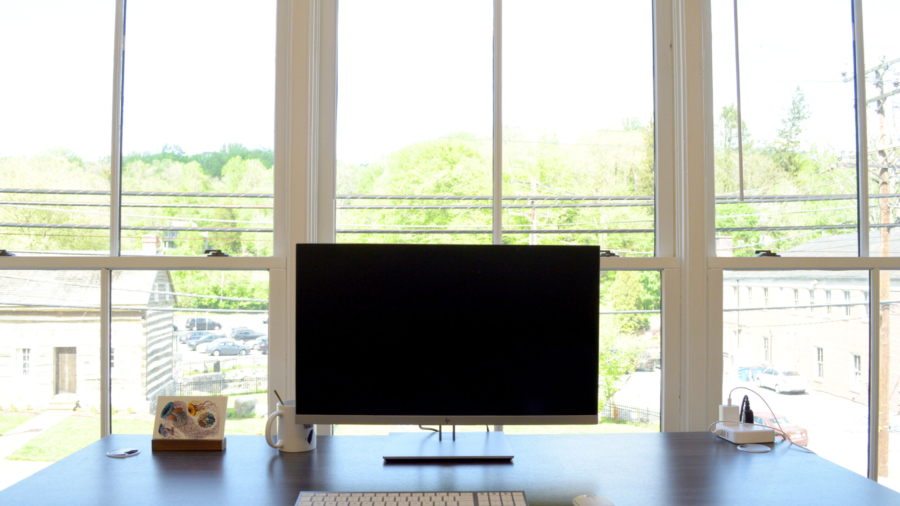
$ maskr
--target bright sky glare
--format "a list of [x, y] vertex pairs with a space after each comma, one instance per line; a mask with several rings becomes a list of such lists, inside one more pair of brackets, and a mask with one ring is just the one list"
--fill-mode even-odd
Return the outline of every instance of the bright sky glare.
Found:
[[[450, 2], [342, 0], [340, 10], [338, 159], [365, 164], [410, 143], [462, 131], [490, 136], [492, 83], [492, 6], [488, 0], [459, 0]], [[271, 149], [274, 135], [275, 1], [130, 0], [128, 4], [123, 151], [158, 151], [165, 144], [181, 146], [188, 154], [219, 149], [227, 142]], [[645, 124], [653, 112], [652, 89], [651, 2], [565, 1], [548, 10], [543, 2], [519, 0], [504, 4], [504, 125], [555, 132], [563, 142], [573, 142], [585, 131], [618, 128], [630, 116]], [[51, 147], [63, 147], [91, 160], [110, 154], [114, 0], [4, 0], [0, 5], [0, 67], [8, 77], [0, 80], [0, 156], [33, 154]], [[803, 88], [812, 116], [802, 139], [851, 151], [855, 143], [852, 84], [842, 82], [842, 72], [852, 72], [852, 33], [850, 1], [755, 0], [740, 2], [743, 114], [754, 139], [773, 140], [796, 86]], [[713, 0], [715, 112], [734, 100], [732, 0]], [[900, 56], [893, 27], [900, 18], [900, 1], [866, 0], [866, 66]]]

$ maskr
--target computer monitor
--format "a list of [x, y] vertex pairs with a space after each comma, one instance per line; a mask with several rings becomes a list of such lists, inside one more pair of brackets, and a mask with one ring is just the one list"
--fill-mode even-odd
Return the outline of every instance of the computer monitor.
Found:
[[446, 425], [521, 424], [596, 424], [598, 420], [598, 365], [599, 251], [598, 247], [573, 246], [341, 244], [297, 244], [296, 365], [297, 424], [423, 424]]

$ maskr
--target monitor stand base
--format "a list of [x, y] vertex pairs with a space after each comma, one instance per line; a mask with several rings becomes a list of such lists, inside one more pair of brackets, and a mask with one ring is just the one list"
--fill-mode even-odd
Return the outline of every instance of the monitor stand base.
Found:
[[514, 456], [504, 433], [495, 431], [459, 432], [455, 433], [455, 440], [447, 437], [441, 437], [439, 432], [390, 433], [384, 452], [383, 458], [387, 461], [414, 460], [499, 460], [510, 461]]

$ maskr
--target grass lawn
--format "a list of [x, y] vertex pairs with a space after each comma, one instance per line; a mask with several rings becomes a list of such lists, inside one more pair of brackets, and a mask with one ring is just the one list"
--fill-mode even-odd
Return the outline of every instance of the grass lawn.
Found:
[[2, 436], [9, 431], [22, 424], [34, 417], [35, 415], [31, 413], [22, 413], [0, 412], [0, 436]]
[[43, 432], [10, 455], [6, 460], [17, 460], [55, 462], [75, 452], [100, 439], [100, 421], [99, 416], [92, 416], [86, 417], [73, 415], [60, 422]]
[[[267, 393], [258, 393], [254, 394], [242, 394], [229, 396], [225, 427], [225, 435], [261, 435], [265, 428], [268, 413], [267, 406], [268, 401], [267, 397]], [[246, 395], [252, 395], [257, 399], [256, 417], [240, 418], [235, 417], [233, 407], [235, 398], [240, 397]]]

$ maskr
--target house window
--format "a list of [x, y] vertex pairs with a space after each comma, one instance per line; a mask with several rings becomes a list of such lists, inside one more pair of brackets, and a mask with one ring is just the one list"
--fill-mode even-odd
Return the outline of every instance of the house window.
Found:
[[854, 382], [858, 384], [861, 383], [861, 379], [862, 373], [861, 365], [862, 363], [860, 355], [853, 355], [853, 378]]
[[[844, 299], [845, 303], [849, 304], [851, 301], [850, 291], [845, 291], [843, 292], [844, 296]], [[845, 316], [850, 316], [851, 312], [851, 307], [850, 305], [846, 305], [844, 308], [844, 312]]]
[[817, 378], [824, 378], [824, 365], [823, 352], [823, 348], [817, 346], [816, 350], [817, 356]]
[[863, 293], [865, 304], [866, 302], [865, 306], [866, 318], [868, 318], [870, 309], [869, 306], [869, 295], [867, 291], [864, 291]]
[[832, 301], [832, 290], [828, 290], [827, 289], [826, 294], [827, 313], [832, 315], [833, 310], [833, 306], [831, 305]]
[[764, 350], [764, 359], [766, 363], [771, 363], [770, 338], [766, 337], [763, 338]]
[[113, 368], [115, 365], [115, 349], [111, 347], [110, 348], [110, 368]]
[[31, 352], [30, 348], [23, 348], [18, 350], [19, 358], [19, 362], [21, 365], [21, 376], [30, 376], [30, 358]]
[[815, 290], [810, 288], [809, 293], [809, 305], [808, 312], [812, 313], [814, 308], [812, 307], [815, 303]]
[[769, 288], [763, 288], [764, 306], [769, 306]]
[[793, 305], [798, 307], [799, 303], [799, 297], [800, 299], [799, 293], [799, 289], [794, 289], [793, 292]]

